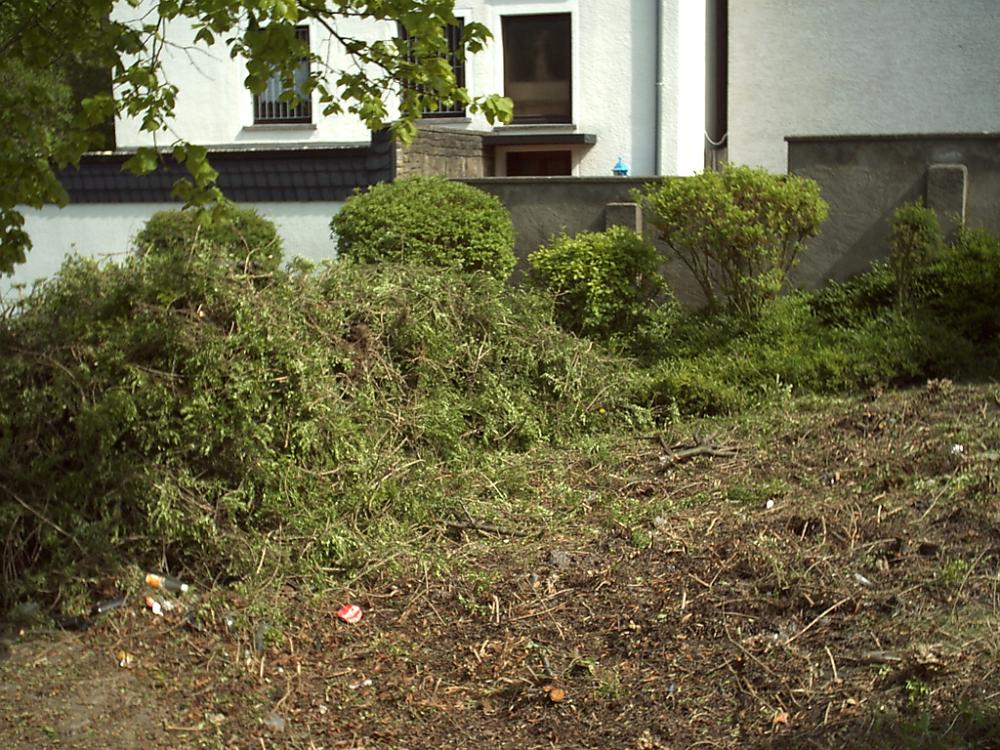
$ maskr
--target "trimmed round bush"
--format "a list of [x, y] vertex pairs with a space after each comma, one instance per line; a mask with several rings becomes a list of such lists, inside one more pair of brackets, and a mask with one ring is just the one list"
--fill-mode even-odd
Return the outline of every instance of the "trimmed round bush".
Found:
[[221, 215], [203, 223], [196, 212], [188, 210], [168, 210], [155, 213], [133, 240], [133, 245], [140, 254], [157, 253], [181, 254], [190, 252], [193, 246], [202, 243], [221, 249], [225, 255], [235, 260], [244, 271], [256, 275], [273, 274], [280, 267], [283, 256], [281, 239], [273, 222], [261, 216], [253, 208], [233, 207]]
[[582, 232], [572, 237], [562, 234], [529, 256], [531, 284], [546, 291], [555, 297], [557, 321], [568, 330], [589, 336], [604, 337], [629, 331], [646, 317], [650, 303], [664, 285], [659, 270], [660, 259], [655, 248], [635, 232], [624, 227], [614, 227], [604, 232]]
[[500, 280], [508, 278], [515, 264], [513, 227], [509, 213], [497, 198], [476, 188], [439, 177], [413, 177], [377, 185], [365, 192], [352, 195], [331, 222], [331, 229], [341, 257], [363, 263], [399, 262], [456, 268], [466, 271], [483, 271]]

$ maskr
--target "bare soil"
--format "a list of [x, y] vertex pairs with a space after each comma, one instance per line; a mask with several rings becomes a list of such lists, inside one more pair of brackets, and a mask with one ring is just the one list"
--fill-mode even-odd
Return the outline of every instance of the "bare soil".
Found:
[[[927, 388], [835, 402], [809, 402], [743, 419], [676, 426], [670, 435], [626, 439], [608, 456], [563, 452], [567, 484], [593, 494], [594, 502], [536, 534], [517, 518], [431, 530], [438, 557], [392, 562], [321, 596], [288, 589], [281, 627], [253, 620], [238, 598], [216, 590], [189, 620], [180, 609], [156, 617], [138, 599], [79, 633], [28, 631], [9, 647], [0, 668], [0, 741], [8, 748], [508, 748], [1000, 747], [1000, 388], [930, 383]], [[354, 625], [339, 620], [335, 612], [347, 600], [362, 606], [364, 618]], [[736, 449], [675, 460], [691, 442]]]

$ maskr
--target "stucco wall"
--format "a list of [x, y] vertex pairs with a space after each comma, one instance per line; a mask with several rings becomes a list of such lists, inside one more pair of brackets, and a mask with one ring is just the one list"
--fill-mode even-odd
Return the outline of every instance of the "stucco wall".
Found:
[[[571, 236], [584, 231], [603, 231], [609, 224], [608, 204], [632, 203], [632, 191], [652, 182], [649, 178], [552, 178], [495, 178], [462, 180], [498, 197], [511, 213], [516, 233], [515, 250], [518, 260], [514, 278], [518, 280], [527, 269], [526, 256], [563, 231]], [[656, 230], [640, 215], [642, 233], [656, 244], [665, 260], [664, 272], [672, 289], [681, 301], [693, 305], [703, 304], [703, 297], [687, 270], [677, 260], [669, 260], [665, 246], [655, 241]], [[633, 213], [619, 208], [611, 210], [611, 216], [616, 219]]]
[[[484, 23], [496, 37], [483, 52], [470, 57], [466, 64], [467, 86], [473, 96], [503, 92], [502, 19], [505, 15], [571, 13], [573, 125], [569, 126], [512, 126], [504, 132], [576, 132], [597, 134], [597, 145], [576, 148], [575, 175], [609, 175], [618, 157], [623, 157], [637, 175], [657, 174], [657, 99], [660, 104], [659, 173], [686, 174], [702, 168], [704, 56], [704, 0], [635, 0], [458, 0], [455, 13], [468, 21]], [[369, 133], [353, 116], [321, 117], [314, 105], [314, 125], [253, 126], [252, 97], [243, 85], [243, 61], [230, 59], [221, 43], [209, 48], [194, 46], [192, 30], [180, 22], [168, 24], [167, 36], [172, 45], [164, 50], [164, 69], [168, 79], [180, 88], [174, 130], [179, 137], [210, 146], [275, 142], [367, 143]], [[152, 135], [141, 131], [138, 121], [125, 118], [117, 123], [116, 136], [120, 149], [152, 144]], [[343, 29], [364, 39], [388, 38], [396, 33], [392, 23], [347, 21]], [[343, 60], [343, 50], [316, 24], [310, 30], [312, 48], [335, 64]], [[482, 132], [491, 126], [478, 114], [463, 120], [435, 120], [448, 126]], [[656, 68], [657, 6], [661, 6], [660, 26], [663, 49], [663, 79], [658, 86]], [[141, 18], [148, 1], [135, 11], [122, 2], [116, 14], [123, 19]], [[174, 136], [160, 133], [161, 144], [169, 145]], [[391, 110], [393, 96], [386, 94]]]
[[[820, 236], [812, 240], [792, 278], [801, 286], [814, 286], [828, 279], [841, 280], [867, 269], [873, 260], [887, 257], [891, 215], [904, 202], [927, 198], [929, 165], [964, 165], [966, 169], [965, 218], [968, 225], [1000, 232], [1000, 134], [970, 136], [833, 137], [793, 139], [789, 144], [789, 171], [818, 181], [824, 198], [830, 205], [830, 214]], [[949, 211], [962, 200], [954, 184], [949, 195], [931, 195], [928, 204], [937, 209], [933, 202], [939, 199]]]
[[996, 131], [1000, 119], [1000, 4], [997, 0], [837, 0], [738, 0], [729, 3], [729, 157], [733, 162], [764, 166], [779, 173], [786, 170], [785, 136], [918, 133], [951, 133]]
[[[10, 294], [11, 287], [18, 284], [29, 286], [36, 280], [49, 277], [56, 273], [67, 255], [74, 252], [83, 256], [120, 258], [127, 252], [132, 238], [152, 214], [159, 210], [178, 208], [177, 204], [136, 203], [132, 204], [72, 204], [64, 208], [49, 206], [40, 209], [22, 208], [26, 218], [25, 228], [34, 243], [25, 263], [16, 267], [13, 277], [0, 277], [0, 294]], [[310, 202], [306, 203], [268, 203], [244, 204], [255, 208], [264, 216], [275, 222], [283, 241], [286, 259], [299, 256], [315, 261], [333, 258], [336, 254], [334, 243], [330, 236], [329, 221], [343, 204], [338, 202]]]

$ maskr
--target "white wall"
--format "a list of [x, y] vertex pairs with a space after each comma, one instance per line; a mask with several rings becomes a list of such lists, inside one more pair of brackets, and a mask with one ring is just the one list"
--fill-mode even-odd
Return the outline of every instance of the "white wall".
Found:
[[729, 4], [729, 157], [733, 162], [764, 166], [782, 173], [787, 167], [786, 135], [820, 135], [978, 132], [1000, 130], [1000, 2], [993, 0], [735, 0]]
[[[705, 0], [679, 0], [674, 3], [664, 3], [661, 24], [664, 59], [661, 98], [661, 121], [664, 133], [661, 137], [661, 157], [659, 174], [687, 175], [702, 171], [704, 164], [705, 103]], [[654, 174], [658, 172], [636, 174]]]
[[[120, 259], [128, 252], [132, 238], [155, 211], [178, 208], [178, 204], [137, 203], [133, 204], [72, 204], [64, 208], [49, 206], [39, 209], [20, 207], [25, 216], [25, 228], [34, 243], [25, 263], [16, 267], [13, 277], [0, 277], [0, 294], [9, 295], [14, 285], [23, 284], [29, 287], [37, 280], [55, 275], [67, 255], [74, 252], [89, 257]], [[263, 216], [274, 221], [282, 238], [286, 260], [299, 255], [314, 261], [334, 258], [336, 254], [329, 227], [330, 220], [343, 204], [339, 202], [267, 203], [244, 204], [256, 208]]]
[[[141, 119], [124, 117], [116, 121], [116, 144], [121, 149], [155, 144], [167, 147], [178, 138], [205, 145], [226, 145], [283, 142], [368, 143], [370, 133], [356, 117], [321, 117], [314, 100], [314, 125], [285, 124], [253, 125], [253, 96], [244, 85], [245, 61], [241, 58], [231, 59], [227, 47], [221, 41], [208, 48], [203, 42], [195, 43], [193, 29], [183, 19], [166, 24], [164, 36], [168, 43], [163, 52], [164, 78], [179, 89], [171, 132], [148, 133], [141, 129]], [[310, 28], [311, 49], [322, 57], [329, 58], [331, 65], [345, 65], [345, 53], [317, 24]], [[390, 35], [392, 26], [386, 22], [361, 23], [350, 18], [344, 24], [344, 33], [371, 40]], [[152, 0], [147, 0], [137, 9], [120, 2], [116, 7], [116, 19], [139, 25], [152, 6]]]
[[[473, 96], [503, 92], [502, 17], [506, 15], [572, 13], [573, 87], [573, 127], [559, 126], [510, 127], [509, 132], [576, 132], [597, 134], [597, 145], [576, 148], [575, 171], [581, 175], [608, 175], [620, 155], [631, 166], [633, 175], [655, 175], [656, 137], [655, 116], [657, 95], [661, 105], [660, 164], [664, 173], [687, 173], [701, 168], [704, 102], [704, 0], [457, 0], [456, 15], [484, 24], [494, 32], [494, 39], [482, 53], [470, 57], [466, 64], [467, 86]], [[212, 146], [275, 142], [367, 143], [369, 135], [360, 121], [350, 116], [322, 117], [314, 105], [314, 125], [253, 126], [252, 97], [243, 84], [243, 61], [230, 59], [222, 43], [209, 48], [194, 44], [192, 30], [180, 22], [170, 24], [166, 33], [172, 45], [165, 52], [164, 67], [167, 79], [179, 88], [173, 132], [157, 135], [160, 145], [170, 145], [177, 137]], [[116, 124], [117, 145], [122, 148], [153, 144], [153, 135], [141, 131], [139, 122], [125, 118]], [[320, 26], [310, 28], [312, 48], [335, 64], [343, 62], [343, 52]], [[396, 31], [391, 23], [364, 23], [348, 20], [346, 30], [367, 39], [392, 36]], [[660, 5], [665, 85], [656, 86], [656, 8]], [[460, 123], [450, 120], [436, 122], [473, 130], [490, 130], [489, 124], [479, 115]], [[140, 18], [147, 8], [118, 7], [117, 16], [122, 19]]]

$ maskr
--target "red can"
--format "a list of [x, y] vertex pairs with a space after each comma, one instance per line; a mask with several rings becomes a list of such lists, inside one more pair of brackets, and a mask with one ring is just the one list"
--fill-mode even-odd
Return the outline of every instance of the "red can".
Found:
[[352, 604], [344, 604], [337, 612], [337, 617], [343, 621], [350, 624], [355, 624], [361, 620], [363, 615], [361, 608], [359, 606]]

